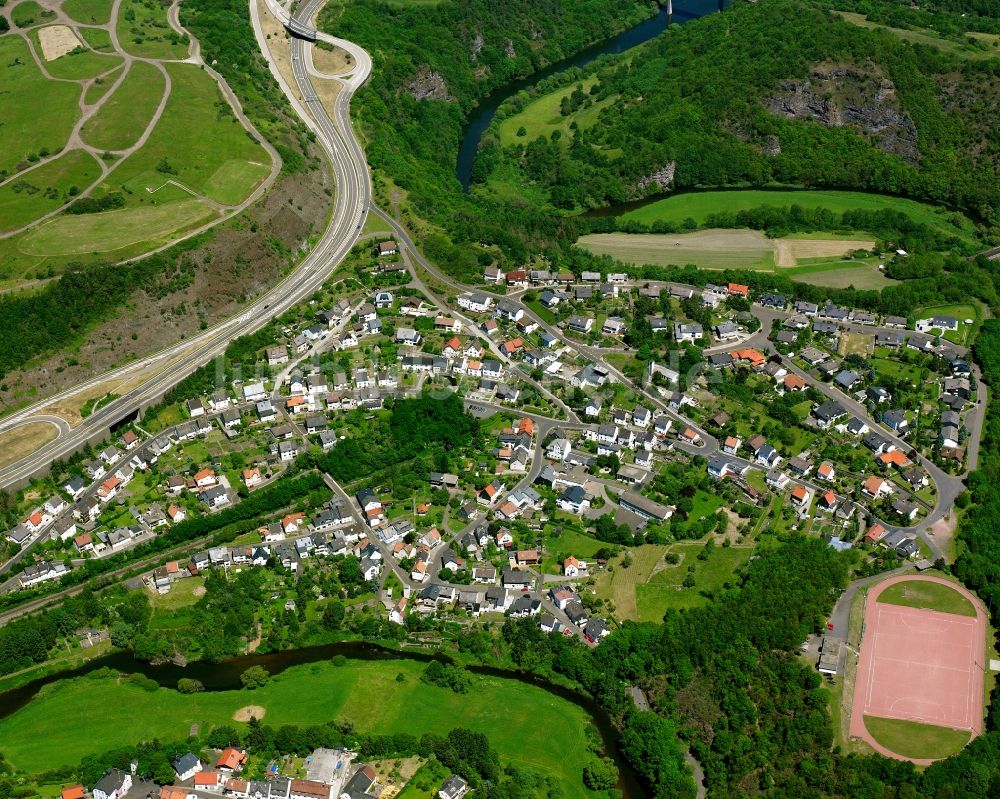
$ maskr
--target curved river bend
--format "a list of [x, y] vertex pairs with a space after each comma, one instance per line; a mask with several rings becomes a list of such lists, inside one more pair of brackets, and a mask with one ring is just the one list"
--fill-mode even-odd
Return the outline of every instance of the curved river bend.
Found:
[[[250, 666], [262, 666], [273, 676], [291, 667], [329, 660], [339, 655], [362, 661], [410, 660], [428, 662], [439, 657], [428, 652], [408, 650], [398, 651], [368, 642], [348, 641], [265, 654], [252, 654], [216, 662], [196, 661], [184, 666], [168, 663], [155, 665], [135, 659], [130, 653], [122, 651], [96, 658], [77, 668], [42, 677], [22, 686], [0, 694], [0, 719], [10, 716], [28, 704], [44, 686], [58, 681], [82, 676], [102, 668], [110, 668], [126, 674], [141, 673], [166, 688], [175, 689], [179, 678], [191, 678], [199, 680], [208, 692], [242, 689], [241, 674]], [[624, 799], [642, 799], [644, 792], [635, 774], [619, 752], [617, 733], [607, 712], [592, 699], [564, 686], [556, 685], [532, 674], [479, 665], [469, 665], [468, 670], [475, 674], [513, 680], [539, 688], [578, 706], [589, 715], [600, 735], [605, 751], [615, 760], [620, 772], [619, 788]]]
[[556, 62], [526, 78], [503, 85], [481, 99], [464, 131], [457, 161], [456, 174], [466, 192], [470, 186], [473, 166], [482, 137], [490, 125], [500, 105], [509, 98], [550, 76], [570, 68], [584, 66], [605, 55], [622, 53], [659, 35], [672, 23], [679, 24], [717, 12], [729, 4], [732, 0], [673, 0], [673, 16], [668, 15], [666, 8], [662, 7], [658, 14], [608, 40], [593, 45], [564, 60]]

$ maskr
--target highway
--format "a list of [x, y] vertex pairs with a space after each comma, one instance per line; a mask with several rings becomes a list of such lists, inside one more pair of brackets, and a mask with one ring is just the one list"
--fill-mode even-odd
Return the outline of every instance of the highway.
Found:
[[[233, 339], [251, 333], [316, 291], [344, 258], [360, 235], [371, 199], [370, 177], [364, 154], [352, 128], [349, 113], [351, 96], [371, 75], [371, 58], [361, 47], [320, 33], [321, 39], [340, 46], [352, 54], [356, 67], [344, 80], [335, 108], [327, 110], [314, 92], [306, 68], [306, 46], [303, 40], [292, 38], [292, 63], [297, 89], [306, 102], [304, 108], [271, 60], [254, 4], [250, 4], [256, 36], [272, 72], [295, 109], [315, 134], [316, 141], [333, 166], [336, 188], [334, 207], [329, 225], [318, 242], [288, 277], [238, 315], [198, 335], [142, 360], [101, 375], [19, 411], [0, 422], [0, 433], [36, 420], [52, 423], [53, 417], [45, 411], [59, 401], [114, 380], [122, 380], [146, 370], [157, 370], [148, 380], [87, 417], [75, 429], [57, 423], [60, 435], [25, 459], [0, 469], [0, 488], [22, 486], [30, 477], [44, 472], [53, 461], [67, 457], [88, 442], [103, 438], [110, 425], [159, 400], [163, 394], [204, 364], [223, 353]], [[296, 19], [308, 23], [324, 0], [311, 0], [296, 12]], [[289, 17], [275, 3], [271, 10], [285, 23]]]

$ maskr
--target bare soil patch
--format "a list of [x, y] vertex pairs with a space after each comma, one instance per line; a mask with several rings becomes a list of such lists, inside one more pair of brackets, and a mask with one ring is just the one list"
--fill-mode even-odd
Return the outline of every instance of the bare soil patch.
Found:
[[286, 29], [269, 11], [264, 0], [258, 0], [258, 12], [262, 30], [267, 40], [267, 46], [276, 67], [286, 83], [293, 91], [298, 99], [303, 101], [291, 66], [291, 55], [290, 38]]
[[353, 69], [356, 65], [351, 55], [339, 47], [334, 47], [332, 51], [314, 45], [312, 49], [313, 64], [319, 72], [329, 75], [341, 75]]
[[5, 467], [22, 459], [57, 437], [57, 430], [53, 425], [43, 422], [34, 422], [16, 427], [9, 431], [0, 434], [0, 467]]
[[240, 722], [249, 722], [251, 717], [261, 720], [266, 713], [266, 709], [258, 705], [247, 705], [237, 710], [233, 715], [233, 720]]
[[38, 30], [38, 34], [43, 56], [46, 61], [52, 61], [71, 52], [82, 45], [75, 32], [69, 27], [65, 25], [51, 25]]
[[[777, 266], [795, 266], [798, 259], [840, 257], [856, 250], [870, 250], [876, 245], [873, 240], [850, 239], [778, 239], [776, 243]], [[791, 259], [791, 263], [782, 263], [780, 258], [784, 249], [787, 249], [787, 258]]]

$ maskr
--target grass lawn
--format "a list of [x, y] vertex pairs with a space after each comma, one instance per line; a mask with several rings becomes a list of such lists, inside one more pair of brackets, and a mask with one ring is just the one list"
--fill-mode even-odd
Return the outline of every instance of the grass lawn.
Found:
[[78, 32], [83, 40], [87, 44], [95, 51], [113, 53], [114, 49], [109, 33], [105, 29], [97, 28], [79, 28]]
[[881, 375], [895, 379], [907, 379], [916, 385], [919, 381], [920, 368], [918, 367], [889, 358], [877, 357], [873, 357], [868, 360], [876, 372], [876, 376]]
[[184, 607], [194, 605], [200, 598], [200, 590], [204, 585], [205, 580], [201, 577], [192, 577], [175, 582], [167, 594], [152, 594], [151, 601], [155, 614], [162, 614], [172, 612]]
[[562, 564], [558, 557], [559, 553], [567, 553], [583, 560], [591, 560], [599, 550], [609, 545], [578, 530], [564, 527], [562, 533], [558, 536], [547, 535], [546, 546], [548, 551], [543, 560], [543, 571], [548, 574], [562, 574]]
[[971, 221], [953, 212], [916, 201], [861, 192], [808, 190], [749, 190], [694, 192], [677, 195], [653, 202], [623, 215], [623, 219], [639, 221], [648, 224], [661, 220], [679, 223], [690, 217], [700, 224], [709, 214], [726, 211], [735, 212], [763, 206], [782, 207], [797, 204], [807, 209], [825, 208], [838, 213], [855, 209], [871, 210], [894, 209], [907, 214], [917, 222], [922, 222], [936, 229], [969, 239], [974, 236], [974, 227]]
[[[668, 608], [686, 608], [705, 604], [708, 600], [701, 595], [700, 591], [716, 591], [722, 588], [725, 582], [731, 579], [736, 570], [748, 562], [752, 547], [716, 547], [706, 560], [699, 560], [697, 556], [705, 548], [703, 543], [679, 543], [671, 546], [671, 551], [682, 556], [681, 562], [674, 566], [669, 566], [653, 575], [648, 584], [638, 586], [638, 603], [640, 620], [659, 621]], [[688, 566], [694, 566], [695, 587], [684, 588], [682, 584], [688, 573]]]
[[176, 232], [194, 227], [215, 217], [216, 211], [200, 200], [193, 198], [165, 205], [123, 209], [95, 214], [59, 216], [33, 230], [19, 242], [19, 250], [27, 255], [48, 256], [83, 254], [95, 252], [113, 252], [144, 243], [157, 244], [167, 242]]
[[[117, 69], [114, 72], [96, 79], [91, 84], [84, 94], [84, 102], [89, 105], [96, 104], [113, 86], [119, 75]], [[98, 30], [96, 29], [83, 29], [86, 30]]]
[[[79, 47], [72, 52], [63, 55], [56, 59], [44, 62], [46, 70], [54, 77], [69, 80], [86, 80], [107, 73], [121, 64], [123, 59], [117, 55], [96, 53], [90, 50]], [[39, 40], [38, 28], [30, 33], [34, 41], [36, 52], [42, 52]]]
[[7, 466], [20, 460], [51, 441], [55, 439], [58, 430], [47, 422], [31, 422], [18, 426], [4, 433], [0, 433], [0, 467]]
[[724, 504], [722, 498], [717, 495], [698, 489], [693, 497], [693, 506], [690, 515], [696, 518], [715, 514]]
[[131, 194], [133, 202], [160, 204], [171, 197], [160, 189], [172, 179], [196, 192], [205, 194], [220, 203], [229, 204], [248, 195], [260, 179], [260, 171], [249, 169], [239, 171], [228, 165], [226, 176], [215, 178], [220, 168], [234, 160], [269, 165], [270, 159], [266, 151], [250, 139], [223, 99], [214, 80], [195, 66], [187, 64], [169, 64], [168, 69], [172, 82], [172, 90], [161, 120], [144, 146], [130, 157], [108, 178], [107, 191], [117, 190], [122, 186]]
[[913, 580], [891, 585], [879, 595], [878, 602], [916, 608], [924, 608], [964, 616], [976, 616], [976, 611], [972, 604], [954, 589], [938, 583]]
[[550, 325], [555, 325], [558, 321], [558, 316], [551, 310], [545, 306], [537, 299], [533, 301], [524, 303], [536, 313], [542, 321]]
[[123, 150], [135, 144], [145, 130], [152, 118], [165, 90], [165, 81], [159, 69], [147, 62], [134, 62], [123, 82], [94, 116], [87, 121], [82, 130], [82, 138], [91, 146], [104, 150]]
[[77, 103], [80, 91], [76, 84], [47, 80], [36, 66], [23, 39], [12, 35], [0, 37], [0, 83], [4, 88], [4, 101], [0, 106], [0, 169], [9, 173], [30, 155], [45, 150], [54, 153], [64, 146], [80, 112]]
[[[614, 602], [616, 618], [655, 622], [660, 621], [668, 608], [683, 608], [701, 605], [709, 601], [699, 592], [719, 590], [732, 577], [736, 570], [747, 562], [752, 551], [750, 547], [716, 547], [706, 561], [698, 560], [697, 556], [704, 546], [704, 542], [685, 542], [669, 545], [646, 545], [630, 548], [633, 564], [627, 568], [621, 567], [622, 556], [612, 560], [613, 570], [597, 574], [597, 595]], [[690, 565], [695, 565], [695, 586], [690, 589], [681, 587]], [[666, 564], [663, 557], [669, 552], [679, 554], [682, 558], [677, 565]]]
[[229, 160], [221, 165], [205, 184], [204, 190], [207, 195], [226, 205], [237, 206], [270, 172], [270, 159], [266, 158], [264, 162], [254, 162], [238, 159]]
[[170, 27], [167, 20], [167, 11], [169, 4], [164, 5], [153, 0], [122, 0], [118, 16], [118, 34], [122, 49], [130, 54], [149, 58], [176, 59], [186, 58], [188, 54], [188, 47]]
[[[8, 760], [17, 767], [33, 772], [79, 761], [83, 756], [155, 737], [163, 741], [185, 740], [192, 722], [203, 728], [231, 722], [235, 711], [249, 704], [266, 708], [265, 722], [272, 725], [321, 723], [336, 719], [351, 721], [359, 730], [378, 733], [409, 732], [418, 735], [431, 731], [441, 734], [458, 725], [484, 732], [502, 756], [526, 766], [557, 774], [565, 796], [586, 796], [579, 765], [587, 759], [586, 713], [575, 705], [535, 687], [507, 679], [473, 676], [473, 688], [466, 696], [420, 682], [424, 664], [406, 660], [391, 662], [349, 662], [341, 668], [325, 662], [289, 669], [260, 689], [182, 695], [171, 689], [146, 690], [111, 678], [82, 678], [52, 684], [23, 709], [0, 722], [0, 735]], [[88, 734], [79, 735], [79, 718], [88, 718]], [[508, 723], [497, 724], [497, 713], [501, 708]]]
[[16, 5], [12, 10], [10, 15], [11, 21], [15, 26], [25, 28], [42, 21], [42, 14], [43, 10], [39, 3], [34, 0], [25, 0]]
[[75, 20], [85, 24], [105, 24], [110, 21], [113, 0], [64, 0], [61, 7], [64, 12]]
[[924, 28], [912, 29], [904, 29], [887, 26], [868, 20], [864, 14], [837, 10], [837, 13], [849, 22], [860, 27], [886, 31], [897, 37], [913, 43], [928, 45], [965, 59], [980, 60], [995, 58], [999, 55], [995, 45], [1000, 40], [999, 36], [983, 33], [969, 33], [968, 36], [975, 38], [984, 44], [979, 46], [942, 37], [936, 31]]
[[414, 775], [401, 792], [397, 795], [397, 799], [436, 799], [438, 789], [450, 773], [436, 758], [425, 763]]
[[[956, 344], [965, 345], [973, 340], [981, 320], [981, 313], [978, 305], [971, 303], [960, 303], [958, 304], [945, 304], [925, 307], [915, 313], [916, 319], [925, 318], [935, 315], [947, 315], [955, 317], [959, 323], [957, 331], [949, 331], [943, 334], [943, 338]], [[973, 319], [971, 326], [965, 323], [965, 319]], [[931, 332], [936, 334], [940, 331], [935, 330]]]
[[869, 345], [873, 339], [871, 335], [862, 333], [852, 332], [844, 332], [841, 337], [839, 349], [839, 355], [856, 354], [867, 358], [869, 351]]
[[[562, 141], [568, 144], [572, 141], [571, 123], [575, 121], [580, 130], [587, 130], [595, 124], [601, 110], [615, 101], [618, 96], [614, 96], [592, 103], [591, 107], [581, 108], [567, 116], [560, 114], [560, 105], [563, 98], [571, 95], [577, 86], [582, 86], [584, 93], [589, 95], [589, 90], [596, 82], [596, 76], [591, 76], [584, 80], [540, 96], [531, 102], [520, 112], [500, 122], [500, 133], [501, 143], [505, 147], [517, 144], [527, 144], [541, 135], [548, 139], [554, 131], [559, 130], [563, 136]], [[526, 134], [518, 137], [517, 132], [523, 126]]]
[[944, 758], [960, 751], [969, 742], [970, 732], [908, 721], [865, 716], [865, 724], [868, 730], [877, 741], [892, 751], [905, 757], [922, 758]]
[[637, 601], [637, 588], [647, 582], [656, 570], [664, 567], [663, 557], [671, 548], [663, 545], [646, 544], [628, 549], [632, 557], [632, 565], [628, 568], [621, 568], [622, 556], [615, 558], [612, 562], [613, 568], [598, 575], [596, 579], [596, 592], [599, 597], [611, 600], [615, 606], [616, 618], [636, 620], [640, 619]]
[[853, 286], [858, 289], [878, 289], [897, 284], [899, 281], [888, 278], [878, 268], [878, 259], [844, 260], [838, 259], [833, 261], [818, 259], [798, 266], [781, 270], [781, 274], [801, 282], [833, 288], [847, 288]]
[[14, 230], [29, 224], [43, 215], [59, 208], [71, 199], [69, 192], [74, 187], [78, 190], [83, 190], [99, 178], [101, 173], [98, 163], [87, 151], [71, 150], [38, 168], [26, 173], [0, 188], [0, 230], [7, 231]]

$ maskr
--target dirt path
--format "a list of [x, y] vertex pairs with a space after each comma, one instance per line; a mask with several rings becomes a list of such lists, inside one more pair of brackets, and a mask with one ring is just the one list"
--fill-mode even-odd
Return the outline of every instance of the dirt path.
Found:
[[[45, 67], [44, 59], [38, 54], [28, 31], [19, 30], [38, 69], [50, 80], [74, 83], [80, 86], [78, 105], [80, 115], [63, 148], [49, 157], [40, 159], [29, 167], [0, 181], [0, 188], [12, 181], [18, 180], [73, 150], [88, 152], [95, 160], [102, 174], [70, 201], [17, 229], [0, 233], [0, 240], [20, 235], [62, 213], [70, 203], [88, 196], [110, 176], [123, 162], [146, 144], [161, 121], [173, 89], [171, 76], [165, 65], [169, 63], [186, 63], [199, 66], [213, 78], [238, 121], [268, 154], [271, 161], [269, 173], [242, 203], [235, 205], [224, 205], [184, 187], [188, 191], [220, 212], [220, 216], [195, 229], [137, 257], [145, 257], [205, 231], [245, 209], [260, 198], [276, 179], [282, 166], [282, 159], [276, 150], [256, 128], [246, 115], [238, 99], [221, 75], [202, 60], [199, 41], [179, 23], [179, 0], [174, 0], [167, 11], [167, 21], [173, 31], [188, 38], [189, 46], [187, 59], [154, 59], [132, 55], [122, 46], [117, 30], [122, 0], [114, 0], [108, 24], [86, 25], [77, 22], [64, 13], [56, 0], [43, 0], [41, 5], [55, 13], [55, 17], [28, 30], [57, 25], [63, 26], [92, 53], [117, 59], [115, 65], [100, 75], [88, 79], [72, 80], [53, 77]], [[82, 135], [83, 126], [91, 120], [120, 88], [126, 79], [133, 64], [139, 61], [149, 63], [159, 70], [164, 79], [164, 90], [157, 107], [141, 136], [126, 149], [109, 151], [118, 158], [110, 166], [103, 157], [106, 151], [87, 144]], [[105, 30], [110, 37], [113, 53], [102, 53], [90, 48], [79, 32], [80, 27]], [[120, 68], [121, 72], [111, 87], [94, 104], [87, 104], [85, 98], [94, 81]]]
[[787, 241], [781, 240], [775, 240], [775, 262], [777, 267], [792, 267], [796, 266], [797, 262]]

